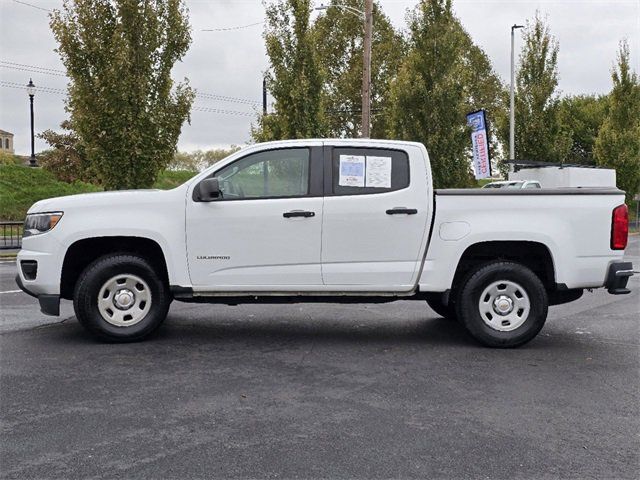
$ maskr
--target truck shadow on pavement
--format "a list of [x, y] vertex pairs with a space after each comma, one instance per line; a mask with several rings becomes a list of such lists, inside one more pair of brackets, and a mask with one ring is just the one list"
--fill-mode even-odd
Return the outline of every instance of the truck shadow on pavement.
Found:
[[[430, 318], [418, 319], [378, 319], [366, 322], [332, 318], [310, 318], [306, 315], [296, 320], [266, 316], [260, 318], [243, 319], [218, 317], [214, 319], [204, 318], [186, 318], [182, 315], [170, 314], [162, 326], [148, 338], [135, 344], [168, 344], [193, 345], [229, 343], [241, 342], [246, 345], [254, 345], [258, 348], [281, 344], [305, 346], [311, 344], [319, 345], [341, 344], [368, 345], [373, 344], [439, 346], [454, 345], [481, 348], [456, 321], [441, 318], [434, 315]], [[74, 316], [62, 322], [37, 328], [48, 336], [50, 340], [74, 344], [79, 343], [108, 344], [95, 339], [80, 326]]]
[[183, 340], [211, 343], [222, 341], [247, 340], [258, 342], [285, 341], [290, 342], [323, 344], [339, 343], [368, 344], [375, 343], [461, 345], [477, 345], [458, 322], [437, 317], [417, 320], [393, 319], [392, 318], [367, 322], [359, 322], [346, 319], [320, 318], [283, 321], [277, 318], [262, 318], [258, 320], [204, 320], [196, 322], [192, 320], [185, 322], [178, 318], [170, 318], [154, 337], [161, 340], [179, 336]]

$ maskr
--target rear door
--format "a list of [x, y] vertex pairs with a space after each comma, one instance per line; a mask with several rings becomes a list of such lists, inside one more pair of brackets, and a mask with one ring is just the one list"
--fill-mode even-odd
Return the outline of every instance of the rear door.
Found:
[[346, 290], [354, 290], [359, 284], [368, 290], [388, 290], [401, 291], [410, 289], [416, 282], [426, 242], [428, 229], [427, 170], [419, 150], [409, 148], [413, 153], [399, 149], [385, 148], [358, 148], [325, 146], [325, 196], [322, 232], [322, 275], [324, 284], [331, 286], [352, 286]]

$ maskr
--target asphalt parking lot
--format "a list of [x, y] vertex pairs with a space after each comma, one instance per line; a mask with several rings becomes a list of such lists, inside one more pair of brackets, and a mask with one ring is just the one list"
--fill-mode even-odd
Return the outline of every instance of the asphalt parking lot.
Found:
[[[1, 415], [0, 470], [2, 478], [623, 478], [640, 477], [640, 277], [631, 278], [632, 295], [612, 296], [600, 289], [569, 305], [552, 307], [545, 329], [529, 344], [516, 350], [495, 350], [479, 347], [456, 323], [441, 319], [422, 302], [403, 301], [385, 305], [252, 305], [233, 307], [174, 303], [167, 321], [156, 336], [143, 343], [120, 345], [95, 343], [79, 326], [67, 302], [60, 318], [41, 316], [34, 299], [15, 291], [13, 263], [0, 263], [0, 409]], [[634, 236], [626, 255], [640, 267], [640, 237]]]

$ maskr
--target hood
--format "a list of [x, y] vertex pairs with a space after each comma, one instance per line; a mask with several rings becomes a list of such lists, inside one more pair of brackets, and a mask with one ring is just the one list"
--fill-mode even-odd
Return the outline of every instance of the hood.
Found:
[[65, 196], [41, 200], [33, 204], [27, 213], [30, 214], [35, 213], [59, 211], [64, 211], [88, 208], [111, 207], [138, 206], [149, 203], [156, 204], [171, 196], [175, 189], [170, 191], [156, 190], [128, 190], [88, 193]]

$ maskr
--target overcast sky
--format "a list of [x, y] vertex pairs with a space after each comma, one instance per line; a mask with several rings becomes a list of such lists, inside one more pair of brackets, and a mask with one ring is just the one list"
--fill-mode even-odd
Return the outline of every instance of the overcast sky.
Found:
[[[264, 20], [264, 8], [260, 0], [187, 0], [193, 31], [193, 43], [183, 61], [174, 68], [174, 79], [189, 78], [191, 85], [204, 94], [196, 99], [190, 125], [184, 125], [178, 148], [187, 151], [231, 144], [242, 145], [248, 141], [253, 112], [260, 108], [262, 74], [267, 64], [262, 38], [262, 24], [241, 29], [204, 32], [203, 29], [223, 29], [256, 23]], [[560, 89], [565, 94], [607, 93], [611, 87], [610, 73], [620, 40], [626, 37], [630, 43], [634, 70], [639, 72], [640, 32], [640, 0], [583, 1], [569, 0], [543, 1], [509, 0], [456, 0], [454, 4], [455, 11], [474, 40], [490, 57], [498, 74], [506, 81], [509, 77], [509, 31], [512, 23], [521, 23], [533, 17], [537, 9], [548, 17], [552, 33], [560, 43], [559, 61]], [[16, 153], [29, 154], [29, 130], [28, 99], [24, 89], [13, 87], [26, 84], [31, 76], [36, 85], [51, 90], [37, 92], [35, 100], [36, 132], [56, 128], [65, 117], [62, 91], [66, 84], [62, 65], [54, 50], [56, 45], [48, 25], [48, 10], [60, 7], [62, 0], [0, 0], [0, 128], [14, 133]], [[416, 5], [416, 0], [381, 0], [383, 9], [397, 27], [404, 28], [406, 11]], [[47, 148], [45, 143], [36, 139], [36, 150]]]

